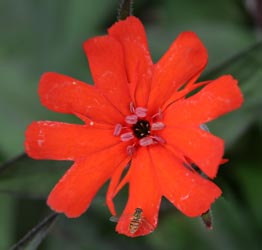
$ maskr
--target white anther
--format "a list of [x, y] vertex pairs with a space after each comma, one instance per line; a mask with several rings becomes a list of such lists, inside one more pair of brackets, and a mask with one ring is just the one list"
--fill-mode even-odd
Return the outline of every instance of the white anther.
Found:
[[147, 113], [147, 109], [142, 107], [137, 107], [135, 110], [135, 114], [139, 117], [141, 118], [146, 117]]
[[156, 123], [152, 123], [151, 128], [151, 130], [162, 130], [165, 126], [163, 122], [154, 122]]
[[128, 124], [136, 124], [138, 120], [138, 119], [137, 115], [130, 115], [125, 117], [125, 122]]
[[139, 140], [139, 141], [140, 146], [144, 146], [142, 147], [148, 146], [154, 144], [154, 142], [153, 138], [148, 136], [149, 137], [145, 137]]
[[126, 132], [128, 133], [121, 134], [120, 139], [121, 137], [121, 141], [125, 141], [123, 142], [131, 140], [135, 137], [134, 136], [132, 132]]
[[162, 137], [158, 136], [152, 136], [153, 139], [158, 142], [162, 144], [165, 144], [166, 142]]
[[120, 124], [116, 124], [115, 128], [114, 129], [113, 135], [115, 136], [119, 136], [121, 132], [122, 128], [122, 125]]

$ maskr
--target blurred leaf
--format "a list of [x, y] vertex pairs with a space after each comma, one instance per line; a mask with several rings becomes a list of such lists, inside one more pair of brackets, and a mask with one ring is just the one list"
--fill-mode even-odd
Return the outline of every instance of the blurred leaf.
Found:
[[0, 249], [7, 249], [11, 244], [13, 239], [14, 225], [15, 219], [13, 215], [14, 215], [15, 207], [15, 200], [11, 197], [4, 195], [0, 194]]
[[207, 48], [209, 53], [209, 60], [208, 67], [213, 66], [222, 61], [229, 56], [244, 48], [256, 40], [255, 32], [246, 24], [252, 21], [245, 8], [242, 0], [233, 0], [211, 1], [207, 0], [199, 1], [191, 0], [181, 1], [165, 0], [158, 8], [159, 12], [155, 18], [155, 23], [146, 29], [150, 38], [149, 43], [154, 55], [154, 59], [156, 60], [160, 58], [180, 32], [190, 30], [196, 32]]
[[[259, 228], [260, 226], [260, 230], [262, 233], [262, 200], [258, 194], [258, 190], [261, 190], [261, 182], [262, 172], [261, 165], [262, 161], [260, 158], [260, 162], [254, 162], [250, 161], [246, 162], [240, 162], [238, 165], [238, 171], [236, 171], [236, 174], [242, 187], [242, 189], [244, 193], [248, 203], [244, 204], [251, 210], [247, 211], [246, 211], [248, 218], [248, 216], [256, 223]], [[258, 146], [262, 147], [262, 142], [261, 139], [258, 143]], [[248, 171], [246, 170], [252, 169], [252, 171]], [[252, 226], [256, 227], [256, 225]], [[261, 242], [262, 244], [262, 240], [261, 238]]]
[[58, 180], [63, 174], [66, 170], [71, 164], [70, 162], [66, 161], [46, 161], [34, 160], [30, 158], [24, 153], [16, 158], [4, 164], [0, 168], [0, 192], [5, 193], [16, 195], [20, 197], [30, 198], [35, 199], [44, 199]]
[[131, 250], [145, 250], [143, 249], [151, 250], [156, 248], [150, 246], [147, 242], [146, 237], [139, 237], [135, 239], [118, 234], [115, 230], [116, 224], [109, 221], [110, 215], [106, 207], [101, 204], [93, 204], [93, 202], [91, 206], [86, 213], [79, 218], [72, 220], [62, 217], [56, 225], [55, 230], [52, 231], [47, 240], [47, 249], [61, 249], [65, 250], [80, 249], [92, 249], [97, 250], [101, 249], [112, 250], [120, 249]]
[[52, 213], [52, 214], [48, 216], [36, 226], [29, 232], [16, 244], [9, 249], [12, 250], [36, 250], [41, 243], [47, 235], [50, 229], [55, 223], [58, 217], [58, 214], [54, 213]]
[[203, 20], [207, 20], [211, 21], [218, 20], [221, 22], [230, 22], [243, 23], [246, 21], [247, 15], [243, 15], [244, 7], [243, 9], [243, 4], [241, 0], [227, 0], [213, 1], [207, 0], [197, 1], [193, 0], [181, 1], [176, 1], [170, 0], [165, 2], [163, 5], [164, 10], [166, 14], [165, 19], [166, 17], [167, 24], [172, 25], [175, 23], [179, 24], [184, 23], [191, 23], [194, 21]]
[[200, 225], [198, 218], [189, 218], [180, 214], [169, 215], [164, 220], [160, 218], [160, 223], [155, 233], [147, 237], [152, 246], [155, 246], [155, 249], [169, 250], [172, 245], [172, 249], [186, 250], [190, 249], [199, 250], [207, 249], [218, 250], [222, 249], [239, 250], [244, 250], [249, 249], [256, 250], [260, 250], [261, 235], [253, 225], [255, 221], [249, 219], [249, 215], [244, 213], [241, 208], [234, 200], [226, 200], [221, 198], [213, 204], [212, 209], [214, 221], [212, 230], [207, 231], [205, 227]]
[[[62, 120], [65, 116], [49, 111], [41, 106], [37, 92], [38, 84], [41, 75], [47, 71], [52, 71], [66, 74], [84, 81], [90, 80], [88, 66], [86, 58], [82, 48], [83, 42], [94, 35], [98, 35], [100, 27], [104, 27], [104, 17], [106, 13], [111, 12], [116, 17], [117, 1], [109, 1], [105, 0], [97, 1], [88, 1], [84, 0], [72, 1], [51, 0], [41, 1], [30, 0], [22, 1], [11, 0], [9, 1], [0, 1], [0, 27], [1, 33], [6, 35], [1, 37], [0, 46], [0, 66], [1, 70], [0, 81], [0, 113], [1, 117], [0, 128], [0, 153], [7, 157], [10, 157], [19, 153], [23, 147], [24, 133], [26, 126], [34, 120]], [[105, 28], [100, 33], [106, 33]], [[64, 121], [69, 121], [68, 115]], [[107, 27], [112, 24], [106, 24]]]

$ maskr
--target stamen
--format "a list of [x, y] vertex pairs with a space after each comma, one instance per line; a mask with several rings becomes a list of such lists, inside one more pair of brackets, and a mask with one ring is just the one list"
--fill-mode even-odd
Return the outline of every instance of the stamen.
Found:
[[165, 126], [163, 122], [154, 122], [156, 123], [152, 123], [151, 128], [151, 130], [162, 130]]
[[162, 120], [163, 118], [163, 113], [161, 109], [159, 109], [159, 111], [151, 117], [153, 118], [151, 119], [158, 119]]
[[135, 113], [135, 108], [133, 102], [130, 102], [130, 111], [131, 113]]
[[142, 107], [137, 107], [135, 110], [135, 114], [139, 117], [141, 118], [146, 117], [147, 113], [147, 109]]
[[125, 117], [125, 122], [128, 124], [136, 124], [138, 120], [138, 119], [137, 115], [130, 115]]
[[152, 136], [153, 139], [158, 142], [162, 144], [165, 144], [166, 142], [162, 137], [158, 136]]
[[131, 156], [135, 153], [135, 145], [130, 145], [128, 146], [127, 147], [127, 153], [130, 157]]
[[120, 124], [116, 124], [113, 134], [115, 136], [119, 136], [121, 132], [122, 128], [122, 125]]
[[135, 137], [134, 136], [132, 132], [129, 132], [125, 133], [120, 136], [122, 142], [123, 140], [124, 142], [127, 141], [131, 140]]
[[148, 136], [149, 137], [145, 137], [139, 140], [139, 142], [140, 146], [144, 146], [142, 147], [148, 146], [154, 144], [153, 138]]

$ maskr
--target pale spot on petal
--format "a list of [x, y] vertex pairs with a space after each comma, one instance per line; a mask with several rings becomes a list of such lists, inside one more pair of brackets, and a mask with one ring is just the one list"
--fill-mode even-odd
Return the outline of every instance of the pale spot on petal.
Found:
[[40, 148], [44, 143], [44, 140], [43, 139], [39, 139], [38, 141], [37, 139], [37, 143]]
[[189, 198], [189, 194], [183, 196], [179, 199], [183, 201], [184, 200], [185, 200]]

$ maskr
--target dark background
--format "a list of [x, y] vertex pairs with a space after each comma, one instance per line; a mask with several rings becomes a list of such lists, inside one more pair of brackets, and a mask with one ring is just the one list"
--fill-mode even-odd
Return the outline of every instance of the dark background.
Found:
[[[114, 231], [114, 224], [108, 220], [110, 215], [105, 205], [104, 196], [105, 188], [98, 194], [89, 210], [81, 218], [72, 220], [61, 216], [39, 249], [57, 250], [86, 249], [146, 249], [208, 250], [231, 249], [229, 250], [262, 249], [262, 200], [261, 196], [262, 186], [261, 134], [262, 130], [262, 47], [261, 42], [262, 13], [260, 0], [222, 0], [218, 1], [204, 0], [136, 0], [134, 6], [134, 15], [142, 20], [146, 29], [152, 56], [156, 62], [180, 32], [186, 30], [193, 30], [199, 35], [209, 51], [209, 64], [201, 79], [213, 79], [219, 75], [231, 73], [238, 79], [246, 101], [242, 108], [209, 124], [210, 131], [226, 140], [226, 156], [231, 161], [222, 166], [215, 182], [222, 188], [224, 195], [213, 205], [214, 227], [213, 231], [207, 231], [199, 218], [190, 219], [181, 214], [165, 200], [160, 212], [159, 225], [156, 231], [149, 236], [132, 239], [118, 234]], [[54, 120], [75, 122], [73, 117], [50, 112], [40, 105], [37, 93], [38, 81], [43, 72], [52, 71], [62, 73], [92, 83], [86, 59], [82, 49], [83, 42], [90, 37], [105, 34], [107, 29], [116, 21], [118, 0], [78, 0], [74, 1], [64, 0], [0, 0], [0, 137], [0, 163], [10, 162], [0, 170], [0, 250], [7, 249], [51, 212], [45, 204], [45, 199], [51, 189], [70, 163], [39, 162], [31, 161], [22, 156], [16, 161], [9, 161], [23, 152], [24, 133], [26, 126], [34, 120]], [[120, 204], [124, 203], [126, 196], [125, 189], [117, 200]]]

